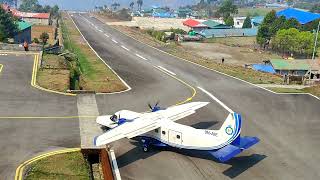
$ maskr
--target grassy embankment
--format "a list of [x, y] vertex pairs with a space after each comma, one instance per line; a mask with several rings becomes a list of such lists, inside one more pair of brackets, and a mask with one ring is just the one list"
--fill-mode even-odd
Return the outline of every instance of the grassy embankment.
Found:
[[[64, 78], [60, 78], [56, 75], [51, 75], [53, 71], [47, 72], [39, 73], [38, 80], [38, 84], [46, 88], [61, 91], [65, 91], [66, 88], [70, 87], [71, 89], [78, 90], [78, 89], [99, 92], [104, 92], [104, 93], [121, 91], [127, 88], [113, 72], [113, 71], [106, 66], [96, 55], [89, 46], [83, 38], [73, 23], [69, 15], [65, 13], [62, 13], [62, 18], [60, 26], [63, 38], [64, 48], [70, 52], [74, 53], [77, 56], [80, 70], [80, 76], [75, 78], [74, 73], [71, 73], [69, 83], [66, 82]], [[53, 84], [59, 84], [59, 88], [55, 88], [50, 85]], [[44, 61], [47, 61], [48, 56], [44, 55]], [[49, 79], [55, 83], [45, 82]], [[64, 70], [63, 72], [58, 73], [62, 74], [68, 73]], [[57, 57], [58, 62], [59, 57]]]
[[28, 180], [48, 179], [53, 179], [84, 180], [89, 180], [89, 171], [88, 166], [85, 160], [80, 152], [71, 152], [73, 153], [68, 153], [51, 156], [40, 160], [33, 163], [30, 167], [25, 179]]
[[315, 86], [309, 87], [302, 89], [298, 89], [282, 88], [267, 88], [275, 92], [280, 93], [309, 93], [314, 95], [318, 97], [320, 97], [320, 85]]

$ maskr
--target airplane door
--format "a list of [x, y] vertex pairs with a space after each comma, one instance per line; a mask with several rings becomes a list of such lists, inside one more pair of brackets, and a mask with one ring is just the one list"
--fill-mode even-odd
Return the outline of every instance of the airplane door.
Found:
[[171, 130], [169, 130], [169, 142], [171, 143], [178, 144], [182, 144], [182, 133], [180, 132], [175, 131]]

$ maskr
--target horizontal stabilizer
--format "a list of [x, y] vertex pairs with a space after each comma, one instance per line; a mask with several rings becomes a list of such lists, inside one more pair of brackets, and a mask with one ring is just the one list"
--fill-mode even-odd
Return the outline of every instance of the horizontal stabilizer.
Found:
[[209, 153], [221, 162], [225, 162], [232, 158], [238, 154], [242, 152], [241, 149], [236, 146], [230, 144], [216, 151], [208, 151]]
[[232, 145], [234, 145], [244, 150], [244, 149], [248, 149], [252, 146], [258, 143], [260, 140], [259, 138], [255, 137], [243, 136], [245, 137], [238, 137], [240, 138], [239, 143], [235, 144]]

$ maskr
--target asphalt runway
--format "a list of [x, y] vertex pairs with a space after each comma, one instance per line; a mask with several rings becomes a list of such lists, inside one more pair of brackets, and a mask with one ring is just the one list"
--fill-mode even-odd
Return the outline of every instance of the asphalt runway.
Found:
[[233, 78], [203, 68], [181, 60], [151, 48], [132, 39], [109, 27], [98, 20], [85, 14], [79, 15], [74, 13], [73, 18], [81, 31], [92, 46], [98, 53], [133, 89], [127, 93], [109, 96], [102, 96], [97, 99], [100, 114], [112, 113], [122, 107], [142, 111], [147, 107], [142, 105], [148, 101], [153, 102], [160, 99], [163, 105], [171, 105], [188, 95], [188, 87], [183, 88], [180, 82], [175, 83], [167, 76], [158, 72], [153, 66], [160, 66], [197, 89], [196, 97], [192, 99], [213, 102], [194, 115], [178, 122], [201, 128], [218, 129], [226, 116], [226, 112], [196, 87], [201, 87], [208, 91], [219, 99], [232, 109], [242, 115], [243, 119], [242, 134], [260, 137], [262, 142], [225, 164], [215, 162], [207, 154], [196, 154], [192, 152], [183, 152], [167, 149], [162, 151], [154, 150], [148, 153], [143, 153], [133, 140], [123, 140], [113, 144], [119, 165], [122, 179], [269, 179], [319, 179], [320, 175], [318, 163], [320, 159], [318, 152], [320, 145], [320, 134], [319, 109], [320, 101], [308, 95], [277, 95]]
[[[7, 180], [14, 179], [15, 171], [18, 165], [27, 160], [35, 156], [44, 152], [67, 147], [79, 147], [80, 143], [78, 119], [58, 119], [54, 118], [50, 119], [34, 118], [28, 119], [23, 117], [35, 117], [44, 116], [48, 117], [78, 115], [75, 97], [63, 96], [39, 90], [31, 86], [32, 71], [34, 59], [34, 55], [27, 55], [21, 54], [19, 55], [9, 54], [5, 56], [0, 56], [0, 62], [3, 66], [0, 76], [0, 130], [0, 179]], [[21, 117], [23, 118], [7, 118], [9, 117]]]

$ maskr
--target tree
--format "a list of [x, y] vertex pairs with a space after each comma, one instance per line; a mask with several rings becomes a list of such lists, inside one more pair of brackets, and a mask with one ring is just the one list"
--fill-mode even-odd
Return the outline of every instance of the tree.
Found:
[[133, 12], [134, 2], [133, 1], [132, 1], [129, 6], [130, 6], [130, 7]]
[[138, 9], [140, 12], [143, 4], [143, 0], [137, 0]]
[[49, 39], [49, 34], [45, 32], [44, 32], [40, 35], [40, 39], [41, 39], [43, 44], [46, 44], [48, 39]]
[[310, 12], [316, 13], [320, 13], [320, 4], [317, 4], [313, 6], [310, 10]]
[[15, 23], [15, 19], [12, 14], [5, 11], [4, 9], [0, 8], [0, 41], [7, 41], [8, 38], [12, 38], [18, 31], [18, 26], [16, 22]]
[[226, 19], [230, 16], [232, 15], [230, 14], [236, 14], [238, 13], [238, 9], [236, 5], [234, 5], [232, 0], [227, 0], [223, 1], [222, 5], [218, 7], [217, 13], [225, 19]]
[[233, 17], [229, 16], [225, 21], [225, 24], [228, 26], [234, 26], [234, 22]]
[[266, 15], [262, 23], [259, 27], [256, 39], [257, 39], [258, 44], [265, 49], [268, 44], [269, 44], [272, 37], [277, 31], [278, 30], [272, 29], [275, 27], [274, 22], [277, 20], [276, 11], [272, 10]]
[[295, 19], [294, 18], [290, 18], [290, 19], [285, 21], [284, 25], [284, 29], [288, 29], [293, 28], [300, 29], [301, 28], [301, 24]]
[[54, 5], [51, 9], [50, 12], [53, 17], [58, 17], [59, 15], [59, 9], [58, 5]]
[[311, 32], [301, 31], [301, 33], [298, 29], [294, 28], [289, 28], [291, 29], [283, 29], [278, 31], [272, 40], [272, 48], [276, 51], [283, 53], [294, 54], [298, 54], [298, 55], [307, 57], [311, 55], [313, 51], [314, 37], [312, 33]]
[[111, 8], [112, 6], [114, 11], [115, 11], [119, 8], [117, 7], [120, 7], [120, 4], [115, 2], [116, 3], [111, 4]]
[[252, 28], [252, 24], [251, 19], [248, 15], [244, 21], [242, 28]]
[[38, 12], [35, 10], [39, 10], [38, 8], [40, 7], [38, 6], [39, 4], [38, 0], [22, 0], [21, 5], [20, 3], [20, 8], [18, 8], [22, 11], [27, 12], [34, 12], [32, 11]]

